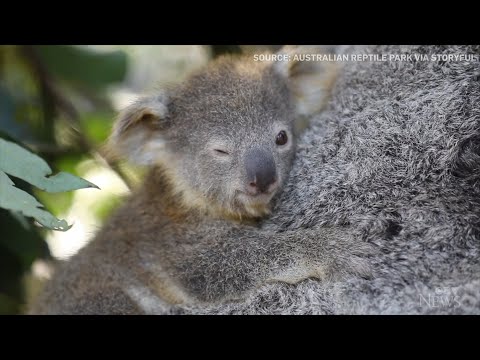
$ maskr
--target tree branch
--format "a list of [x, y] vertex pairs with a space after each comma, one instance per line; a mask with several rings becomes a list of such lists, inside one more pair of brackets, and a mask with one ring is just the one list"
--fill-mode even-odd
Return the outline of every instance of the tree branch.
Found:
[[20, 51], [24, 58], [28, 61], [37, 77], [41, 87], [47, 97], [51, 99], [56, 109], [64, 114], [69, 125], [74, 132], [76, 142], [82, 151], [91, 154], [94, 159], [97, 157], [103, 160], [104, 165], [105, 165], [118, 174], [118, 175], [130, 190], [133, 184], [129, 178], [120, 167], [118, 162], [110, 159], [104, 154], [102, 150], [95, 147], [84, 134], [78, 112], [73, 104], [58, 91], [55, 85], [53, 78], [42, 62], [33, 46], [21, 46]]

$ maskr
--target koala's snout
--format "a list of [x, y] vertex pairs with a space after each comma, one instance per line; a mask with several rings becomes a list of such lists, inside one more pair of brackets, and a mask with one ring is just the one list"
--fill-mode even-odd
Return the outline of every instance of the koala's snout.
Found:
[[270, 151], [259, 148], [255, 148], [247, 151], [245, 155], [245, 167], [247, 179], [246, 189], [249, 194], [254, 195], [261, 193], [269, 193], [273, 191], [277, 188], [277, 174], [275, 161]]

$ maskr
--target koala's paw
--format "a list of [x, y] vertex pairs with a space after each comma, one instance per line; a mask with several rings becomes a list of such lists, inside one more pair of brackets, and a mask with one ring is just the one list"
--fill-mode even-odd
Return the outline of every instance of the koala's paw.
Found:
[[284, 282], [290, 284], [296, 284], [300, 282], [309, 278], [325, 279], [327, 276], [327, 270], [325, 264], [317, 263], [303, 259], [283, 269], [275, 271], [270, 277], [269, 276], [266, 280], [267, 283], [278, 282]]
[[286, 266], [275, 269], [267, 279], [266, 282], [283, 282], [291, 284], [296, 284], [309, 278], [315, 278], [324, 281], [335, 281], [354, 276], [365, 278], [369, 278], [373, 276], [373, 270], [369, 260], [374, 251], [371, 245], [360, 241], [356, 241], [352, 236], [343, 234], [334, 238], [320, 240], [316, 239], [314, 243], [305, 241], [297, 248], [292, 261]]
[[364, 278], [370, 278], [374, 276], [374, 272], [372, 264], [370, 260], [375, 253], [375, 249], [370, 244], [362, 242], [356, 242], [347, 247], [344, 247], [342, 252], [337, 252], [335, 258], [332, 258], [329, 268], [328, 275], [334, 279], [340, 279], [352, 276], [356, 276]]

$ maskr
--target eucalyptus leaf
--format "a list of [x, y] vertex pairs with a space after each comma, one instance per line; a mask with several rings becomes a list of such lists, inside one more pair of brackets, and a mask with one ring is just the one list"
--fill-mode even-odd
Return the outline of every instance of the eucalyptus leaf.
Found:
[[59, 220], [47, 211], [42, 209], [43, 205], [37, 201], [34, 197], [22, 190], [16, 188], [12, 180], [2, 171], [0, 171], [0, 207], [14, 211], [20, 212], [26, 216], [35, 218], [40, 224], [54, 230], [67, 231], [70, 227], [65, 220]]
[[51, 177], [52, 171], [46, 162], [41, 158], [16, 144], [0, 139], [0, 170], [8, 174], [22, 179], [37, 187], [42, 190], [49, 192], [58, 192], [69, 191], [84, 188], [98, 188], [97, 186], [83, 179], [68, 173], [61, 172]]

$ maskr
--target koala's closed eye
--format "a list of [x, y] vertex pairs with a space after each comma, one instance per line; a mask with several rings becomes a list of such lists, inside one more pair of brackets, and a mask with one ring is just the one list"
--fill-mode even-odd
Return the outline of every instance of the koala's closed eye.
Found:
[[223, 149], [219, 149], [217, 148], [213, 150], [219, 155], [229, 155], [229, 152]]

